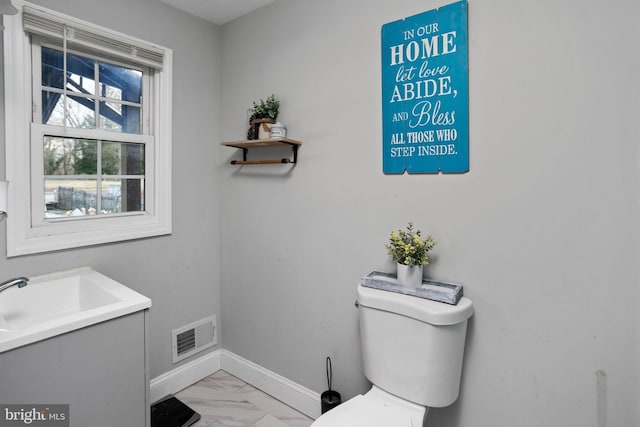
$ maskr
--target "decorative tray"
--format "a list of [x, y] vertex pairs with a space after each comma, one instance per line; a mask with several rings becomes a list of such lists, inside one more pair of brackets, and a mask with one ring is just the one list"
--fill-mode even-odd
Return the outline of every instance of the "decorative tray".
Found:
[[453, 305], [456, 305], [463, 295], [463, 289], [462, 285], [453, 284], [423, 279], [421, 287], [414, 288], [403, 285], [398, 282], [395, 275], [388, 273], [373, 271], [366, 276], [362, 277], [360, 283], [364, 286], [372, 288], [404, 294], [428, 299]]

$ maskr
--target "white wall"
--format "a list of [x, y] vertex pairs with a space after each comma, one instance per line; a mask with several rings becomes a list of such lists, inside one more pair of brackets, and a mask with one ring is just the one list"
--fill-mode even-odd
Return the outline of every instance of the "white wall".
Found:
[[[220, 85], [219, 61], [220, 51], [219, 31], [216, 26], [167, 6], [157, 0], [35, 0], [34, 2], [76, 17], [172, 48], [174, 52], [173, 131], [173, 234], [169, 236], [9, 259], [6, 258], [6, 222], [0, 223], [0, 280], [21, 275], [29, 276], [87, 265], [116, 279], [151, 298], [153, 303], [150, 313], [150, 358], [152, 378], [172, 369], [171, 352], [171, 330], [215, 313], [220, 317], [219, 228], [219, 191], [214, 166], [218, 152], [214, 148], [219, 137]], [[0, 110], [0, 177], [4, 177], [4, 110]], [[12, 101], [2, 95], [2, 108], [11, 108]], [[4, 70], [12, 64], [2, 64]]]
[[[462, 283], [477, 309], [469, 328], [460, 400], [451, 407], [430, 412], [430, 421], [439, 426], [597, 426], [597, 406], [608, 409], [608, 426], [640, 425], [638, 409], [638, 182], [639, 48], [636, 28], [640, 5], [636, 0], [580, 1], [469, 0], [470, 172], [459, 175], [384, 176], [381, 169], [380, 25], [442, 5], [444, 1], [326, 0], [281, 0], [222, 27], [222, 140], [241, 140], [246, 130], [246, 110], [253, 100], [276, 92], [282, 101], [281, 120], [288, 126], [291, 137], [304, 141], [297, 166], [228, 166], [227, 161], [238, 154], [226, 147], [219, 148], [221, 180], [223, 347], [316, 391], [325, 390], [324, 356], [333, 356], [334, 386], [348, 398], [367, 389], [361, 370], [354, 297], [359, 277], [375, 269], [392, 269], [383, 247], [389, 232], [411, 221], [438, 240], [434, 261], [427, 270], [429, 277]], [[596, 371], [606, 372], [607, 390], [598, 397]]]

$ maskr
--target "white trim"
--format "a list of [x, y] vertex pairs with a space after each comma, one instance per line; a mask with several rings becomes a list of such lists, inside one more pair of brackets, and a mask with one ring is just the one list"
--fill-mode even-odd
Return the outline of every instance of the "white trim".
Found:
[[216, 350], [199, 358], [178, 367], [155, 378], [150, 381], [150, 400], [152, 403], [170, 394], [174, 394], [187, 387], [216, 372], [221, 369], [221, 356], [222, 350]]
[[159, 376], [151, 380], [150, 402], [154, 402], [169, 394], [173, 394], [222, 369], [288, 405], [300, 412], [314, 419], [318, 418], [321, 413], [320, 394], [298, 384], [280, 375], [239, 356], [227, 350], [219, 349]]
[[314, 419], [319, 418], [321, 411], [320, 394], [304, 387], [282, 376], [237, 355], [227, 350], [222, 350], [222, 369], [248, 383], [306, 415]]
[[31, 106], [31, 79], [25, 78], [25, 70], [31, 70], [29, 38], [21, 31], [19, 15], [3, 17], [5, 30], [3, 34], [4, 40], [4, 76], [5, 104], [12, 103], [13, 108], [5, 108], [5, 149], [6, 179], [11, 182], [8, 197], [8, 214], [6, 230], [7, 238], [7, 256], [11, 256], [11, 249], [22, 245], [24, 230], [28, 230], [30, 226], [30, 192], [29, 173], [24, 173], [30, 169], [29, 150], [24, 147], [30, 139], [29, 133]]

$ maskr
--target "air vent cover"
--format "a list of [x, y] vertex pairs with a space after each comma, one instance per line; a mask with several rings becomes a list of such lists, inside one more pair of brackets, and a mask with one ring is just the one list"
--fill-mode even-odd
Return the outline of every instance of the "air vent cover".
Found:
[[184, 332], [177, 334], [177, 355], [180, 356], [196, 348], [196, 344], [195, 329], [192, 328]]
[[174, 330], [172, 332], [173, 364], [176, 363], [190, 356], [214, 345], [218, 342], [215, 333], [216, 323], [216, 319], [214, 315]]

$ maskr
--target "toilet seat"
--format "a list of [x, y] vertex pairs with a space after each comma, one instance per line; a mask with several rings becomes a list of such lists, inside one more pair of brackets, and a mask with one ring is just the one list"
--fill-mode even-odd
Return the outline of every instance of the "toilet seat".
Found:
[[425, 414], [427, 408], [398, 398], [385, 392], [374, 385], [371, 390], [364, 395], [359, 395], [320, 416], [310, 427], [422, 427]]

